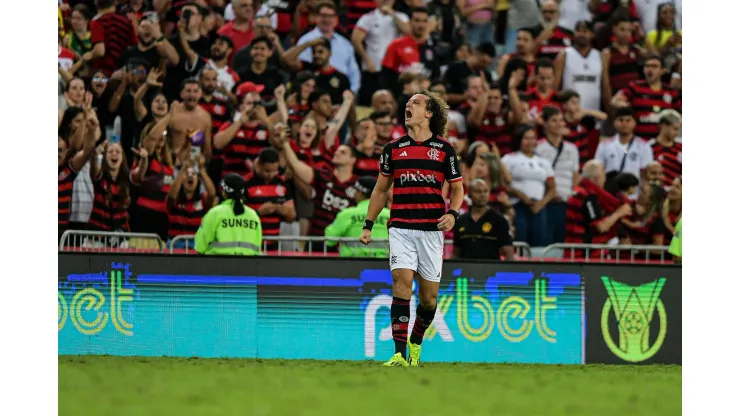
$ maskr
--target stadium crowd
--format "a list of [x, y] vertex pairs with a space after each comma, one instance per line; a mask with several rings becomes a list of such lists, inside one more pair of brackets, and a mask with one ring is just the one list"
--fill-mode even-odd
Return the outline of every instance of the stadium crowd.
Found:
[[[455, 238], [456, 254], [465, 257], [467, 241], [512, 240], [539, 247], [558, 242], [668, 245], [681, 212], [681, 0], [660, 2], [651, 0], [212, 0], [59, 0], [59, 154], [59, 234], [68, 229], [154, 233], [166, 241], [180, 235], [195, 233], [205, 212], [219, 201], [219, 183], [226, 173], [237, 173], [246, 179], [245, 202], [260, 215], [265, 237], [281, 235], [322, 236], [339, 212], [356, 204], [358, 179], [377, 176], [381, 149], [387, 143], [404, 135], [405, 106], [410, 96], [422, 89], [443, 95], [449, 105], [448, 138], [458, 152], [468, 195], [461, 214], [469, 214], [447, 238]], [[499, 256], [479, 251], [466, 257]]]

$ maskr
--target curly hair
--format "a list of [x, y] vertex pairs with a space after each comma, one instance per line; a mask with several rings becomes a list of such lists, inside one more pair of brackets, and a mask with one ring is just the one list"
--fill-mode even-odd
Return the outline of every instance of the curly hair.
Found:
[[418, 93], [427, 96], [427, 103], [426, 110], [432, 112], [432, 116], [429, 121], [429, 127], [432, 133], [436, 136], [440, 136], [446, 138], [447, 134], [448, 120], [448, 111], [449, 107], [441, 95], [431, 91], [423, 90]]

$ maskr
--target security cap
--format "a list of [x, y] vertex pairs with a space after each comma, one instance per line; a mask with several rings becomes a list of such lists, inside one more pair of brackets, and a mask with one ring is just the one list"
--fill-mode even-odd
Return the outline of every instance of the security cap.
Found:
[[243, 177], [234, 173], [230, 173], [225, 175], [220, 184], [221, 187], [226, 194], [232, 194], [241, 193], [245, 186], [245, 182]]
[[354, 186], [358, 191], [368, 196], [371, 194], [374, 187], [376, 183], [376, 179], [370, 176], [363, 176], [357, 180]]

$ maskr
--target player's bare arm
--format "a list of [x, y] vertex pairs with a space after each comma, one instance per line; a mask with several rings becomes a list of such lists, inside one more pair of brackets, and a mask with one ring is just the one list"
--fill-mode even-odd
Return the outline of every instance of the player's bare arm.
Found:
[[[450, 183], [448, 183], [450, 191], [450, 210], [457, 212], [459, 211], [462, 205], [465, 193], [463, 187], [462, 181], [457, 181]], [[439, 219], [438, 230], [446, 232], [450, 230], [454, 227], [456, 219], [454, 215], [449, 213], [447, 213]]]
[[368, 210], [362, 234], [359, 241], [366, 245], [371, 242], [371, 231], [373, 223], [383, 208], [386, 204], [387, 194], [393, 183], [391, 176], [379, 175], [375, 186], [371, 194]]
[[314, 172], [312, 168], [304, 162], [300, 161], [290, 145], [290, 141], [283, 138], [281, 141], [281, 145], [287, 162], [296, 177], [307, 184], [312, 184], [314, 179]]

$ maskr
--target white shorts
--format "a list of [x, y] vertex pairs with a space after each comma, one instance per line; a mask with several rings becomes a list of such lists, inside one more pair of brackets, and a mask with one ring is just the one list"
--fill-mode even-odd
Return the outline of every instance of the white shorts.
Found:
[[444, 236], [442, 231], [425, 231], [397, 228], [393, 227], [389, 229], [390, 263], [391, 270], [400, 269], [408, 269], [413, 270], [426, 280], [433, 282], [440, 282], [441, 277], [444, 249]]

